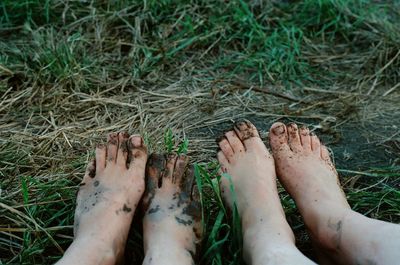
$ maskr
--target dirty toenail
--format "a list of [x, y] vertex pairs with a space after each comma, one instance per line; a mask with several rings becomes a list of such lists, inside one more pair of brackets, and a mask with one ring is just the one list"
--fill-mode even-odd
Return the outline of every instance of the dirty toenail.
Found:
[[304, 136], [310, 135], [309, 134], [309, 132], [307, 127], [303, 125], [300, 129], [301, 134]]
[[234, 125], [235, 127], [239, 129], [244, 126], [248, 126], [247, 125], [245, 120], [243, 120], [236, 122]]
[[178, 159], [181, 160], [186, 160], [187, 156], [184, 154], [179, 154]]
[[123, 138], [129, 138], [130, 135], [128, 135], [130, 134], [125, 131], [121, 132], [120, 133]]
[[250, 128], [252, 125], [252, 124], [249, 120], [245, 119], [244, 122], [247, 126], [248, 127]]
[[216, 143], [218, 144], [225, 139], [226, 139], [225, 135], [222, 135], [216, 138]]
[[105, 144], [101, 143], [100, 143], [96, 145], [96, 148], [101, 149], [105, 149], [106, 148]]
[[285, 133], [285, 130], [284, 125], [279, 125], [274, 128], [272, 130], [275, 135], [281, 135]]
[[288, 124], [288, 128], [289, 126], [293, 131], [297, 131], [297, 125], [294, 123], [292, 122]]
[[113, 145], [117, 145], [118, 143], [118, 137], [117, 139], [118, 135], [116, 133], [112, 133], [110, 134], [109, 135], [109, 139], [108, 143]]

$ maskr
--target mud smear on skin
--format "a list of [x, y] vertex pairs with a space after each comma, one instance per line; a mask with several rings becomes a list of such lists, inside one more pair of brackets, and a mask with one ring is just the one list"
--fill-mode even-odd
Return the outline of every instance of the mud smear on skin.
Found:
[[[143, 201], [142, 200], [144, 213], [150, 217], [150, 215], [157, 214], [160, 210], [165, 211], [173, 210], [174, 215], [172, 216], [179, 225], [186, 226], [193, 226], [193, 238], [196, 251], [191, 251], [190, 256], [200, 255], [200, 247], [202, 235], [201, 221], [202, 211], [197, 186], [195, 186], [194, 169], [192, 165], [188, 165], [188, 158], [185, 156], [179, 156], [168, 154], [160, 155], [156, 154], [152, 154], [149, 159], [146, 168], [146, 189]], [[168, 196], [172, 196], [172, 203], [161, 206], [160, 204], [151, 205], [156, 194], [158, 188], [163, 189], [162, 184], [167, 179], [176, 185], [177, 191]], [[174, 163], [173, 169], [169, 168]]]

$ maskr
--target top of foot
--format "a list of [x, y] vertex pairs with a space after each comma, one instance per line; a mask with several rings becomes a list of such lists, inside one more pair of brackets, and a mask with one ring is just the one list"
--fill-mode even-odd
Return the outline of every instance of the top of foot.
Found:
[[270, 144], [275, 161], [277, 173], [279, 179], [285, 188], [294, 199], [314, 240], [330, 248], [334, 249], [337, 244], [332, 238], [335, 238], [341, 226], [341, 220], [344, 214], [348, 212], [349, 206], [339, 182], [337, 173], [329, 155], [327, 148], [321, 144], [317, 136], [311, 134], [308, 128], [302, 127], [299, 129], [297, 125], [293, 123], [286, 125], [278, 122], [272, 125], [269, 136], [270, 140]]
[[244, 244], [243, 248], [245, 260], [249, 263], [256, 264], [264, 264], [268, 260], [271, 262], [275, 261], [279, 264], [279, 255], [276, 251], [284, 246], [294, 246], [294, 236], [286, 220], [279, 198], [277, 189], [275, 168], [273, 159], [261, 139], [255, 126], [248, 121], [236, 122], [234, 129], [225, 133], [223, 137], [217, 141], [221, 151], [218, 152], [218, 159], [221, 166], [221, 191], [224, 198], [231, 208], [236, 204], [242, 225], [243, 237]]
[[[254, 193], [264, 193], [272, 187], [276, 187], [276, 178], [273, 159], [261, 139], [255, 126], [246, 120], [235, 123], [233, 130], [227, 131], [224, 136], [217, 140], [220, 150], [217, 155], [221, 166], [221, 171], [228, 174], [221, 178], [221, 190], [225, 199], [232, 208], [233, 204], [233, 200], [236, 196], [236, 202], [239, 212], [247, 208], [249, 203], [253, 201]], [[230, 193], [233, 187], [235, 190], [235, 195]]]
[[84, 242], [95, 245], [102, 244], [99, 249], [118, 260], [122, 258], [125, 244], [134, 212], [141, 197], [144, 191], [144, 180], [145, 168], [147, 157], [147, 151], [140, 136], [130, 136], [126, 133], [112, 133], [108, 135], [107, 145], [99, 145], [96, 149], [96, 158], [88, 167], [79, 190], [75, 215], [74, 232], [75, 236], [74, 243]]
[[310, 203], [318, 198], [309, 197], [310, 191], [318, 190], [319, 195], [328, 200], [334, 200], [347, 206], [347, 203], [339, 183], [337, 173], [329, 155], [327, 148], [321, 144], [319, 138], [315, 135], [310, 133], [309, 129], [305, 127], [298, 128], [296, 124], [292, 123], [287, 126], [282, 123], [274, 123], [271, 128], [269, 137], [273, 155], [275, 160], [277, 173], [280, 180], [286, 189], [294, 198], [301, 208], [302, 203]]
[[167, 262], [163, 257], [168, 256], [169, 264], [190, 264], [195, 258], [196, 250], [202, 238], [202, 228], [201, 219], [202, 213], [198, 189], [195, 183], [193, 166], [189, 165], [187, 156], [174, 154], [164, 155], [152, 154], [147, 164], [146, 177], [146, 189], [142, 205], [144, 209], [145, 213], [143, 221], [144, 245], [146, 255], [144, 264], [158, 264]]

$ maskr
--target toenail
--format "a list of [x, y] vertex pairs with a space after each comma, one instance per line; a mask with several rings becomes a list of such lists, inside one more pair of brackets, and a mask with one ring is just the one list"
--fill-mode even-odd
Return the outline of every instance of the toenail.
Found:
[[101, 149], [105, 149], [106, 148], [105, 144], [101, 143], [100, 143], [96, 145], [96, 148]]
[[138, 147], [142, 145], [142, 138], [140, 136], [134, 135], [136, 136], [131, 137], [131, 142], [133, 146], [134, 147]]
[[227, 138], [223, 135], [220, 136], [216, 138], [216, 143], [218, 144], [223, 140]]
[[249, 120], [245, 119], [244, 122], [249, 128], [253, 125], [252, 124]]
[[244, 126], [247, 126], [246, 121], [239, 121], [237, 122], [236, 122], [234, 126], [239, 129]]
[[167, 161], [177, 161], [175, 160], [179, 157], [175, 154], [173, 152], [172, 154], [168, 154], [167, 157]]
[[109, 139], [108, 143], [113, 145], [117, 145], [118, 144], [118, 140], [117, 139], [118, 135], [116, 133], [112, 133], [109, 135]]
[[294, 131], [297, 131], [297, 125], [294, 123], [289, 123], [288, 126], [289, 127]]
[[280, 125], [278, 126], [277, 126], [274, 128], [272, 130], [275, 135], [280, 135], [285, 133], [285, 130], [284, 125]]
[[226, 130], [225, 135], [233, 136], [234, 134], [235, 133], [231, 130], [227, 131]]
[[120, 135], [124, 138], [129, 138], [130, 135], [125, 131], [121, 132], [120, 131]]
[[307, 127], [303, 126], [300, 128], [301, 135], [302, 134], [304, 136], [310, 135], [309, 134], [309, 132]]
[[180, 154], [178, 157], [179, 160], [186, 160], [187, 156], [184, 154]]

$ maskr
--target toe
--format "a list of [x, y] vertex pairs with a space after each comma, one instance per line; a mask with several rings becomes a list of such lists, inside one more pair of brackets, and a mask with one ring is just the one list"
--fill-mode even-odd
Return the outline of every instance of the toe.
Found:
[[167, 155], [165, 170], [162, 180], [162, 186], [168, 185], [167, 184], [167, 183], [171, 184], [173, 181], [174, 170], [177, 159], [177, 154], [173, 153]]
[[146, 191], [147, 191], [151, 192], [160, 187], [159, 183], [160, 183], [166, 163], [165, 157], [163, 155], [155, 154], [151, 154], [149, 158], [147, 163], [146, 170]]
[[292, 151], [297, 152], [302, 151], [302, 146], [301, 144], [299, 132], [297, 124], [293, 123], [289, 123], [287, 127], [288, 137], [288, 142], [290, 147]]
[[96, 174], [98, 174], [104, 170], [106, 163], [106, 153], [107, 149], [105, 145], [103, 144], [99, 144], [96, 148]]
[[244, 152], [245, 149], [243, 144], [241, 140], [239, 139], [237, 134], [236, 133], [236, 132], [231, 130], [231, 131], [226, 132], [225, 135], [226, 138], [232, 148], [234, 153], [239, 153]]
[[82, 186], [84, 186], [88, 184], [88, 182], [92, 181], [96, 174], [96, 161], [97, 160], [93, 159], [88, 164], [86, 168], [85, 174], [82, 180], [81, 185]]
[[146, 212], [151, 202], [154, 197], [156, 190], [161, 186], [160, 184], [166, 164], [165, 155], [153, 154], [149, 158], [146, 167], [145, 191], [145, 194], [143, 198], [142, 205], [144, 212]]
[[221, 150], [224, 154], [228, 161], [232, 162], [233, 160], [234, 151], [233, 150], [230, 144], [226, 138], [224, 136], [218, 143]]
[[229, 164], [228, 159], [227, 159], [222, 151], [219, 151], [217, 154], [217, 158], [219, 162], [221, 167], [221, 171], [224, 173], [226, 173], [228, 164]]
[[319, 138], [314, 134], [312, 134], [311, 137], [311, 145], [313, 153], [319, 154], [320, 156], [321, 152], [321, 144]]
[[193, 218], [195, 222], [194, 224], [193, 231], [195, 235], [196, 239], [195, 240], [195, 244], [197, 244], [201, 242], [203, 235], [203, 228], [201, 220], [202, 220], [202, 214], [201, 199], [200, 192], [197, 185], [192, 185], [191, 198], [190, 209], [189, 207], [190, 212], [189, 213]]
[[135, 171], [139, 169], [144, 169], [146, 164], [147, 158], [147, 148], [144, 144], [143, 138], [141, 136], [137, 135], [132, 135], [128, 140], [128, 145], [127, 143], [128, 151], [128, 157], [127, 159], [129, 163], [129, 170], [131, 171]]
[[288, 143], [288, 137], [287, 130], [285, 124], [284, 124], [280, 122], [275, 122], [271, 127], [269, 135], [269, 139], [271, 148], [274, 154], [275, 155], [280, 153], [278, 152], [286, 152], [291, 151], [289, 146]]
[[181, 185], [184, 181], [185, 174], [187, 163], [188, 165], [188, 157], [185, 155], [179, 155], [176, 160], [174, 171], [173, 173], [172, 182]]
[[243, 121], [235, 122], [234, 129], [239, 138], [243, 143], [244, 147], [247, 149], [252, 148], [254, 145], [259, 146], [260, 142], [262, 143], [257, 129], [250, 121], [246, 120]]
[[[195, 183], [194, 169], [193, 165], [189, 165], [185, 164], [184, 167], [185, 172], [184, 173], [181, 179], [180, 186], [181, 190], [189, 196], [191, 196], [191, 195], [193, 191], [193, 187]], [[194, 200], [196, 199], [191, 197], [193, 201]]]
[[128, 150], [128, 144], [129, 134], [126, 132], [121, 132], [119, 133], [118, 134], [118, 146], [117, 157], [116, 161], [117, 165], [118, 165], [122, 167], [127, 168]]
[[326, 146], [322, 145], [321, 146], [321, 158], [327, 162], [329, 163], [333, 163], [331, 161], [329, 152]]
[[299, 131], [300, 133], [300, 138], [303, 149], [303, 150], [307, 151], [311, 151], [311, 143], [310, 132], [308, 128], [304, 126], [302, 126]]
[[111, 133], [108, 135], [107, 144], [107, 162], [110, 163], [116, 163], [118, 144], [118, 134], [116, 133]]

